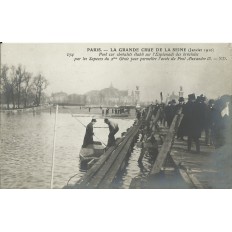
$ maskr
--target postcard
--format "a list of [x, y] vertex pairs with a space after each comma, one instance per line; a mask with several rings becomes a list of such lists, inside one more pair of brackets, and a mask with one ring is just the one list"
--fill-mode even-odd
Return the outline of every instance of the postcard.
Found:
[[51, 43], [47, 44], [25, 43], [1, 43], [0, 48], [1, 65], [0, 100], [1, 104], [0, 131], [1, 148], [0, 189], [46, 189], [50, 188], [87, 189], [185, 189], [200, 188], [227, 189], [232, 187], [231, 139], [232, 69], [232, 44], [221, 43], [189, 44], [125, 43]]

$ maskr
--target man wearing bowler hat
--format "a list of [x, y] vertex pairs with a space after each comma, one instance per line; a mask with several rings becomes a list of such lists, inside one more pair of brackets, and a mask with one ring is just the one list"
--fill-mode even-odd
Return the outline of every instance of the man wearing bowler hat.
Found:
[[86, 130], [86, 131], [82, 147], [84, 148], [88, 146], [89, 145], [94, 143], [93, 138], [94, 133], [93, 132], [93, 125], [97, 122], [96, 119], [93, 118], [89, 124], [87, 125]]

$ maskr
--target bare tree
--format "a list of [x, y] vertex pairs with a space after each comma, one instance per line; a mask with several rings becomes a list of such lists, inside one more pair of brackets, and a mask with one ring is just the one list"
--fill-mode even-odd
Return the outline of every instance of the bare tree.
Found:
[[24, 75], [24, 80], [23, 84], [24, 84], [22, 91], [23, 91], [23, 97], [24, 107], [26, 108], [28, 105], [28, 99], [29, 93], [31, 90], [33, 82], [32, 81], [32, 74], [27, 72], [25, 72]]
[[1, 89], [2, 87], [3, 95], [5, 96], [7, 107], [8, 110], [9, 108], [9, 107], [11, 96], [11, 84], [9, 79], [8, 74], [9, 67], [7, 65], [3, 65], [2, 69], [1, 78], [2, 84]]
[[22, 103], [26, 108], [34, 99], [34, 105], [35, 103], [38, 107], [41, 103], [41, 99], [45, 99], [45, 95], [43, 95], [43, 92], [46, 88], [49, 82], [40, 74], [32, 79], [32, 74], [26, 71], [24, 67], [24, 70], [20, 64], [17, 68], [14, 66], [9, 67], [6, 65], [2, 65], [1, 86], [1, 93], [4, 97], [8, 110], [10, 107], [11, 102], [14, 109], [16, 104], [19, 109]]
[[16, 87], [16, 70], [15, 66], [11, 66], [10, 71], [9, 79], [10, 81], [10, 88], [11, 100], [13, 105], [13, 109], [15, 109], [15, 104], [16, 92], [15, 94], [16, 90], [15, 91]]
[[34, 78], [35, 95], [35, 102], [38, 107], [40, 104], [42, 94], [43, 90], [45, 90], [46, 89], [48, 85], [48, 81], [40, 74]]
[[6, 100], [7, 108], [8, 110], [10, 107], [10, 103], [14, 104], [13, 105], [13, 108], [15, 108], [15, 84], [16, 82], [15, 77], [16, 75], [15, 68], [13, 65], [10, 69], [7, 65], [3, 65], [2, 69], [2, 73], [1, 77], [2, 81], [2, 87], [4, 96]]
[[17, 98], [17, 104], [18, 108], [20, 108], [21, 92], [21, 86], [24, 80], [25, 74], [25, 67], [23, 71], [22, 65], [19, 65], [17, 69], [16, 68], [15, 77], [15, 83]]

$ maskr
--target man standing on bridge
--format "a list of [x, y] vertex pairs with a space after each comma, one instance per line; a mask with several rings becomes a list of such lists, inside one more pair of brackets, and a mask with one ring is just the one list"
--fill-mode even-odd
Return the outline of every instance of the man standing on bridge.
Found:
[[109, 132], [110, 132], [108, 136], [108, 140], [107, 147], [109, 147], [115, 145], [115, 137], [114, 137], [115, 135], [119, 130], [118, 124], [109, 120], [108, 118], [105, 118], [104, 121], [109, 127]]
[[199, 139], [201, 136], [202, 126], [203, 122], [202, 124], [204, 118], [202, 113], [203, 113], [201, 109], [200, 103], [196, 102], [195, 94], [189, 94], [188, 97], [188, 101], [185, 105], [183, 112], [184, 116], [183, 120], [185, 120], [185, 127], [186, 133], [188, 137], [188, 143], [187, 141], [188, 147], [188, 151], [191, 151], [191, 147], [193, 139], [196, 144], [196, 152], [199, 153], [200, 153], [200, 144]]

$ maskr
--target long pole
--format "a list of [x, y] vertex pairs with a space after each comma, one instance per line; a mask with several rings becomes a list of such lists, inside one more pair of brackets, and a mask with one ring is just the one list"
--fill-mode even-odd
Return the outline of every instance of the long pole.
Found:
[[58, 105], [56, 105], [55, 121], [54, 126], [54, 131], [53, 146], [52, 161], [51, 176], [51, 180], [50, 187], [52, 190], [53, 186], [54, 170], [55, 152], [56, 138], [56, 126], [58, 111]]
[[[99, 140], [103, 145], [107, 146], [103, 141], [94, 134], [93, 136]], [[85, 125], [79, 120], [75, 117], [74, 118], [86, 128], [86, 125]], [[73, 116], [73, 115], [72, 114], [72, 116]]]
[[[1, 90], [1, 79], [2, 79], [1, 75], [2, 71], [1, 70], [2, 70], [1, 59], [1, 48], [2, 42], [0, 42], [0, 88]], [[1, 188], [1, 180], [2, 176], [1, 165], [0, 167], [0, 190]], [[2, 103], [1, 94], [0, 97], [0, 109], [2, 109]], [[0, 114], [0, 118], [1, 120], [1, 116]], [[1, 131], [1, 126], [0, 129]], [[0, 158], [1, 160], [1, 156]]]
[[[2, 75], [1, 77], [2, 73], [2, 69], [1, 58], [1, 50], [2, 42], [0, 42], [0, 90], [2, 88], [1, 84], [2, 80]], [[2, 103], [1, 94], [0, 97], [0, 108], [2, 108]]]

